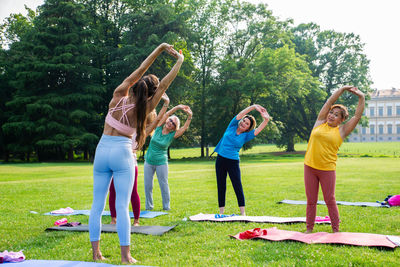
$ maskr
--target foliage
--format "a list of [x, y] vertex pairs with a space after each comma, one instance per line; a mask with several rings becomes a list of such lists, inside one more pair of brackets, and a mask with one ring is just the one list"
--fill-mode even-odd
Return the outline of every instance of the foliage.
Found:
[[[47, 0], [35, 11], [28, 9], [28, 15], [12, 14], [0, 25], [0, 42], [3, 47], [0, 52], [0, 95], [3, 101], [0, 105], [0, 152], [4, 158], [49, 160], [72, 159], [74, 153], [84, 153], [84, 159], [92, 158], [97, 141], [103, 130], [104, 120], [113, 91], [146, 57], [161, 42], [172, 43], [176, 49], [182, 49], [185, 56], [185, 61], [178, 76], [167, 92], [171, 100], [171, 107], [180, 104], [187, 104], [193, 109], [193, 119], [189, 129], [184, 135], [173, 143], [173, 148], [200, 146], [200, 154], [204, 158], [206, 148], [218, 142], [230, 120], [244, 108], [255, 103], [265, 106], [273, 119], [257, 138], [245, 145], [244, 150], [258, 143], [275, 143], [289, 151], [293, 151], [296, 142], [307, 140], [317, 114], [324, 101], [334, 89], [344, 84], [352, 84], [367, 92], [371, 83], [368, 72], [368, 60], [363, 51], [364, 45], [356, 34], [322, 30], [315, 24], [292, 25], [292, 21], [280, 21], [265, 4], [254, 4], [239, 0], [181, 0], [177, 1], [161, 0]], [[148, 70], [161, 78], [165, 76], [174, 64], [174, 60], [167, 56], [161, 55]], [[353, 112], [357, 98], [345, 93], [340, 100]], [[261, 123], [261, 117], [254, 111], [257, 121]], [[187, 115], [178, 114], [183, 122]]]

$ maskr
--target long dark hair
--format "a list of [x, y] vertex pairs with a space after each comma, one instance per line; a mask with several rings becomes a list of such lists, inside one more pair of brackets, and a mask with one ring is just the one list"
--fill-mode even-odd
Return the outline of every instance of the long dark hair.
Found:
[[147, 121], [147, 102], [149, 98], [153, 96], [157, 88], [159, 83], [158, 78], [154, 75], [150, 74], [141, 78], [140, 80], [133, 85], [130, 89], [129, 94], [132, 98], [133, 94], [136, 98], [135, 109], [136, 107], [136, 127], [137, 133], [136, 137], [137, 147], [136, 149], [140, 149], [143, 145], [145, 143], [146, 135], [145, 133]]

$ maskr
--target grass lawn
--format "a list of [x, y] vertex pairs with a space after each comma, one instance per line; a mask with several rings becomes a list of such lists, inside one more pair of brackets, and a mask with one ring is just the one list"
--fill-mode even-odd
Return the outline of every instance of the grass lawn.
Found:
[[[193, 159], [200, 149], [180, 149], [171, 151], [169, 182], [171, 191], [171, 210], [169, 214], [152, 219], [140, 219], [141, 225], [179, 225], [174, 229], [162, 236], [132, 235], [132, 255], [141, 265], [164, 266], [260, 266], [398, 266], [400, 261], [400, 248], [390, 250], [373, 248], [318, 244], [308, 245], [296, 242], [274, 242], [259, 240], [238, 241], [228, 236], [257, 227], [265, 228], [274, 227], [287, 230], [305, 231], [305, 224], [229, 223], [194, 222], [181, 220], [197, 213], [218, 213], [214, 160]], [[91, 252], [88, 233], [72, 232], [44, 232], [60, 217], [44, 216], [40, 214], [70, 205], [73, 209], [90, 209], [92, 196], [92, 165], [88, 163], [31, 163], [27, 164], [0, 164], [0, 250], [18, 251], [23, 249], [28, 259], [69, 260], [91, 261]], [[269, 154], [280, 150], [273, 146], [263, 145], [241, 153], [242, 180], [246, 199], [246, 210], [248, 215], [262, 215], [288, 217], [305, 217], [305, 205], [275, 204], [282, 199], [305, 200], [303, 177], [303, 156], [298, 154]], [[344, 143], [341, 149], [337, 170], [336, 200], [345, 201], [359, 201], [372, 202], [383, 199], [390, 194], [400, 194], [400, 143], [368, 143], [358, 144]], [[400, 235], [400, 208], [386, 208], [339, 206], [341, 218], [341, 231]], [[107, 264], [120, 264], [119, 240], [116, 234], [102, 234], [101, 248]], [[228, 181], [226, 214], [240, 213], [232, 187]], [[144, 209], [143, 163], [139, 161], [139, 194]], [[154, 195], [155, 210], [162, 210], [160, 188], [155, 180]], [[88, 216], [69, 216], [67, 220], [88, 223]], [[330, 225], [315, 225], [315, 231], [331, 231]], [[325, 206], [318, 206], [317, 216], [329, 215]], [[304, 150], [307, 146], [301, 143], [295, 149]], [[110, 223], [110, 217], [103, 217], [103, 223]], [[35, 211], [39, 214], [33, 214], [29, 211]]]

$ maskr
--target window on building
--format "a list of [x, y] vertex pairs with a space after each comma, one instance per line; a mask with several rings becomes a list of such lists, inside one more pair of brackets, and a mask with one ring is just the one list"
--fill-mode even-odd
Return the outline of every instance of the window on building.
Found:
[[398, 115], [399, 117], [400, 113], [400, 106], [396, 106], [396, 115]]
[[379, 141], [383, 141], [383, 138], [381, 137], [379, 137]]
[[400, 134], [400, 124], [397, 124], [396, 129], [397, 127], [396, 132], [398, 134]]
[[362, 140], [365, 141], [367, 139], [364, 137], [362, 137]]
[[374, 137], [371, 137], [371, 141], [374, 141]]
[[378, 128], [378, 130], [379, 134], [383, 134], [383, 127], [384, 129], [383, 125], [379, 125]]
[[370, 134], [375, 134], [375, 129], [374, 125], [370, 125]]
[[392, 126], [393, 125], [389, 124], [387, 126], [387, 132], [388, 134], [392, 134]]
[[364, 127], [362, 127], [362, 134], [365, 135], [366, 133], [366, 128]]
[[392, 137], [388, 137], [388, 140], [391, 141], [392, 139]]
[[387, 116], [392, 116], [392, 106], [388, 106], [387, 109]]
[[383, 116], [383, 107], [379, 107], [378, 110], [378, 116]]
[[[370, 107], [370, 116], [373, 117], [375, 116], [374, 112], [375, 113], [374, 111], [374, 107]], [[400, 108], [399, 106], [398, 108]], [[399, 109], [399, 111], [400, 111], [400, 110]]]

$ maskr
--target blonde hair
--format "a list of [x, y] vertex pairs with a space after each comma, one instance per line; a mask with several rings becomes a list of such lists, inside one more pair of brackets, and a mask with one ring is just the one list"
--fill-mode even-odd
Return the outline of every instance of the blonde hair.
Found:
[[334, 109], [335, 108], [336, 108], [340, 109], [340, 113], [344, 121], [345, 120], [348, 118], [349, 114], [347, 108], [343, 105], [339, 104], [335, 104], [331, 106], [330, 111]]
[[239, 123], [245, 119], [245, 118], [249, 119], [250, 123], [249, 129], [247, 130], [246, 131], [246, 132], [250, 132], [251, 130], [255, 129], [256, 125], [256, 119], [251, 115], [245, 115], [240, 121]]
[[180, 126], [180, 120], [176, 115], [172, 115], [167, 119], [172, 119], [172, 120], [176, 119], [176, 124], [175, 131], [179, 130]]

